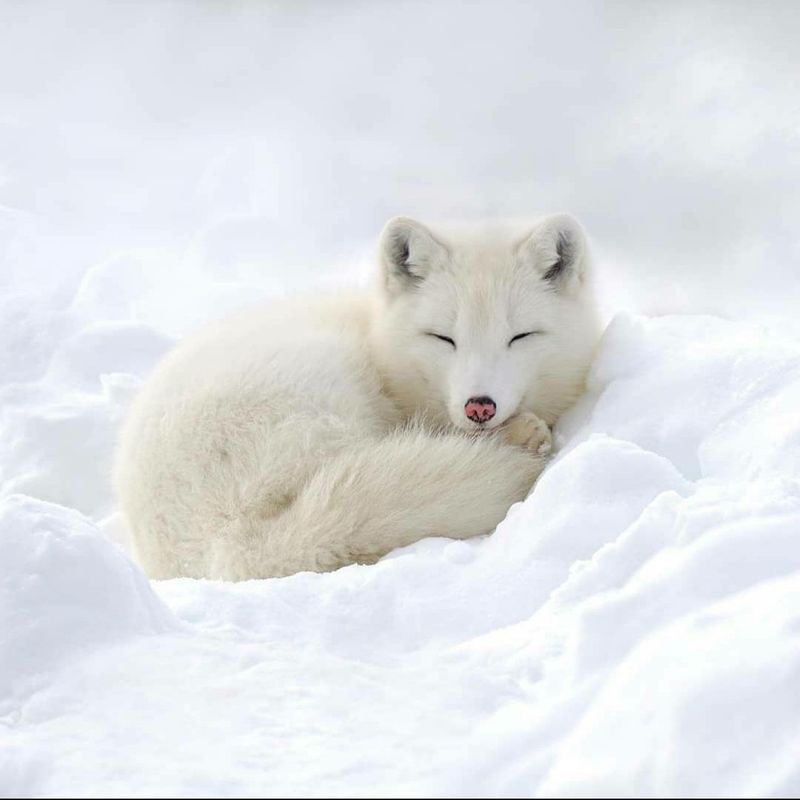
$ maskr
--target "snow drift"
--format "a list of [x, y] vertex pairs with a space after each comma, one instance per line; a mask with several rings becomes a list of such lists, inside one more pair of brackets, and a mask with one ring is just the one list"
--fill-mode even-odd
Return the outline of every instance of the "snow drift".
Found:
[[[610, 325], [591, 375], [589, 396], [560, 423], [560, 451], [526, 502], [515, 506], [493, 536], [469, 542], [428, 540], [393, 554], [374, 566], [237, 584], [180, 580], [149, 584], [108, 535], [116, 530], [113, 516], [99, 524], [64, 504], [69, 500], [97, 518], [111, 506], [86, 494], [68, 495], [55, 477], [68, 465], [78, 473], [107, 458], [105, 438], [23, 435], [4, 456], [29, 465], [27, 483], [44, 501], [5, 492], [0, 520], [3, 653], [0, 685], [6, 758], [0, 763], [0, 783], [7, 791], [28, 794], [441, 794], [790, 794], [800, 790], [800, 540], [800, 346], [754, 327], [701, 317], [640, 318], [622, 315]], [[82, 387], [69, 410], [46, 401], [53, 374], [39, 382], [6, 386], [6, 413], [19, 430], [106, 429], [119, 413], [108, 386], [131, 388], [147, 368], [109, 375], [103, 353], [120, 341], [117, 327], [94, 328], [75, 336], [92, 341], [91, 357], [64, 359], [58, 379]], [[145, 328], [122, 337], [119, 354], [150, 351], [157, 334]]]

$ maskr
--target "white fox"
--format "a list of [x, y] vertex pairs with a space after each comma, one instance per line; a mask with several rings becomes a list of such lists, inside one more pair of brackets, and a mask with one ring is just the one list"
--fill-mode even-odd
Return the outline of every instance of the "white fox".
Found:
[[464, 538], [492, 532], [514, 502], [524, 499], [542, 470], [551, 443], [549, 427], [580, 395], [599, 333], [584, 234], [572, 217], [560, 214], [540, 220], [525, 231], [496, 228], [449, 235], [404, 217], [388, 222], [380, 244], [380, 279], [374, 292], [288, 301], [218, 323], [182, 343], [164, 359], [138, 395], [123, 431], [115, 469], [118, 491], [140, 562], [154, 579], [184, 576], [236, 580], [284, 576], [301, 571], [329, 571], [354, 562], [372, 563], [393, 549], [430, 536]]

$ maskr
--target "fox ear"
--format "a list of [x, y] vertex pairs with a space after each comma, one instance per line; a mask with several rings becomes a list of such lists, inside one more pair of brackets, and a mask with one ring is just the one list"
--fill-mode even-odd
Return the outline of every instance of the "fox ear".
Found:
[[447, 248], [435, 238], [427, 228], [415, 220], [405, 217], [395, 217], [387, 223], [381, 236], [380, 253], [385, 286], [389, 292], [394, 293], [415, 287], [422, 283], [438, 262], [447, 255]]
[[545, 218], [539, 222], [527, 238], [519, 245], [518, 256], [522, 263], [538, 272], [542, 279], [558, 291], [565, 292], [574, 291], [579, 285], [585, 273], [587, 257], [586, 237], [580, 224], [568, 214], [557, 214]]

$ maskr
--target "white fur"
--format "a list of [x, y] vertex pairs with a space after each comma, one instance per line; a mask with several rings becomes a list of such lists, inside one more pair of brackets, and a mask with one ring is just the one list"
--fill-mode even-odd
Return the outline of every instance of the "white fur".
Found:
[[[598, 334], [583, 234], [571, 217], [549, 217], [517, 235], [496, 229], [453, 236], [400, 217], [387, 224], [381, 245], [380, 286], [372, 293], [288, 301], [221, 322], [184, 342], [165, 358], [138, 396], [123, 431], [115, 468], [120, 501], [131, 527], [138, 558], [152, 577], [192, 576], [239, 580], [334, 569], [352, 562], [372, 562], [393, 549], [427, 536], [466, 538], [492, 531], [513, 502], [524, 499], [543, 466], [548, 433], [535, 414], [550, 424], [579, 396]], [[471, 396], [490, 395], [498, 405], [495, 418], [482, 428], [466, 418], [463, 406]], [[553, 277], [561, 243], [563, 269]], [[432, 336], [431, 332], [454, 339], [455, 347]], [[514, 334], [538, 332], [508, 345]]]

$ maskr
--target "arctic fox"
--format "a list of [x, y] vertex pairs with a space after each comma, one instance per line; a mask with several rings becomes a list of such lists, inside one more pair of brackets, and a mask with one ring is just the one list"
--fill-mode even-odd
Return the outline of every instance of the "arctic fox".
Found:
[[218, 323], [182, 343], [164, 359], [139, 394], [123, 430], [115, 470], [119, 495], [141, 563], [154, 579], [182, 576], [235, 580], [284, 576], [301, 571], [329, 571], [354, 562], [371, 563], [396, 548], [429, 536], [464, 538], [492, 532], [514, 502], [524, 499], [543, 468], [551, 444], [549, 427], [580, 394], [599, 333], [584, 233], [572, 217], [555, 214], [521, 230], [490, 228], [453, 235], [407, 218], [390, 219], [381, 237], [379, 279], [373, 292], [283, 302]]

